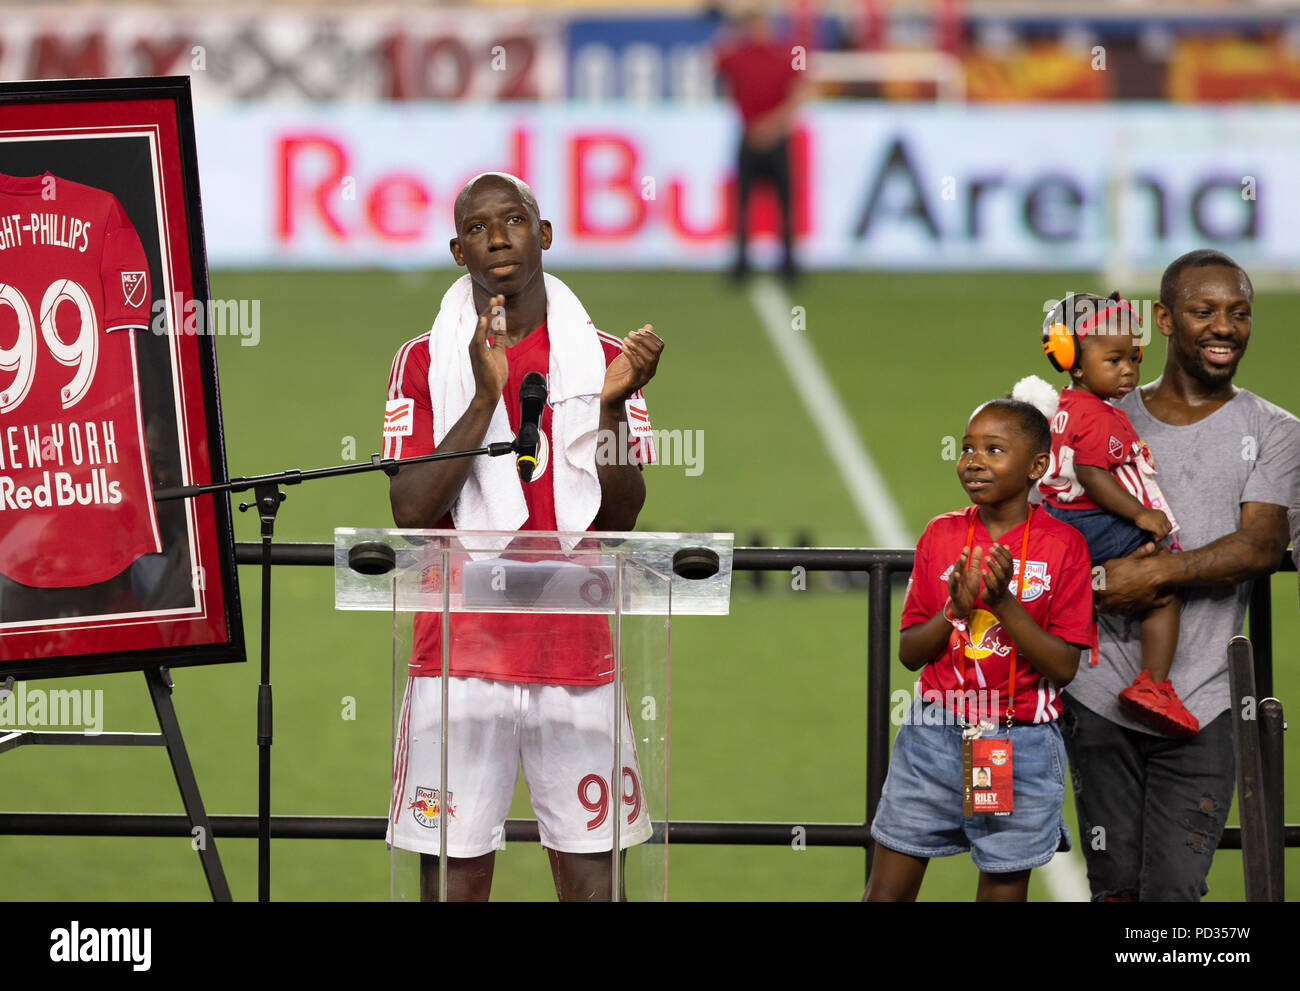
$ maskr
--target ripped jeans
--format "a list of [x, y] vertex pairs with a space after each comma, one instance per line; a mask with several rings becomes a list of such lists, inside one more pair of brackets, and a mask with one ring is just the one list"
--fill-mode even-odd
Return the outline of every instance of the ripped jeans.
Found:
[[1093, 900], [1198, 901], [1209, 891], [1206, 878], [1227, 819], [1236, 781], [1230, 711], [1224, 711], [1187, 741], [1127, 730], [1096, 714], [1070, 697], [1060, 724], [1069, 760], [1082, 850]]

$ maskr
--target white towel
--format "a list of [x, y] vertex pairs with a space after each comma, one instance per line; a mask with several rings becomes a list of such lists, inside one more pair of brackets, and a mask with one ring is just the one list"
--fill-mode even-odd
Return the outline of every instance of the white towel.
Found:
[[[601, 494], [595, 461], [601, 394], [605, 372], [604, 353], [591, 320], [577, 297], [557, 278], [544, 273], [550, 346], [548, 399], [552, 406], [552, 450], [550, 458], [558, 530], [585, 532], [599, 510]], [[429, 381], [436, 447], [465, 412], [476, 390], [468, 350], [478, 321], [469, 274], [458, 279], [444, 295], [429, 337], [430, 361]], [[477, 457], [451, 512], [456, 529], [518, 531], [529, 516], [513, 456], [489, 457]], [[503, 398], [494, 411], [483, 444], [513, 440]]]

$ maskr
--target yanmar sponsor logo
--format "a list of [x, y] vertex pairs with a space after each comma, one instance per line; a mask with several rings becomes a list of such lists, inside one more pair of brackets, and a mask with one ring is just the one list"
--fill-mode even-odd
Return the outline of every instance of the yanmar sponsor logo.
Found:
[[413, 431], [413, 423], [414, 401], [408, 398], [389, 400], [386, 405], [383, 432], [384, 437], [409, 436]]

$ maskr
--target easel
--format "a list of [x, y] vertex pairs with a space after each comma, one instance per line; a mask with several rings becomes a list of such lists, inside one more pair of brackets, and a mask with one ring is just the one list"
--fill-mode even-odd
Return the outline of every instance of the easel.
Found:
[[280, 486], [299, 484], [304, 481], [380, 470], [391, 477], [400, 470], [401, 465], [484, 455], [496, 457], [516, 452], [517, 439], [513, 442], [495, 442], [480, 448], [464, 451], [440, 451], [409, 459], [382, 459], [376, 453], [365, 463], [306, 470], [295, 469], [251, 477], [240, 477], [224, 482], [154, 490], [155, 501], [194, 497], [211, 493], [226, 494], [253, 490], [255, 502], [238, 504], [241, 512], [257, 508], [261, 524], [261, 670], [257, 701], [258, 785], [258, 902], [270, 902], [271, 778], [271, 757], [273, 714], [272, 686], [270, 682], [271, 646], [271, 553], [278, 510], [287, 497]]
[[[209, 819], [202, 800], [183, 739], [172, 700], [173, 684], [167, 666], [155, 665], [143, 669], [160, 729], [158, 733], [109, 732], [96, 733], [19, 730], [0, 735], [0, 754], [26, 745], [65, 746], [165, 746], [191, 828], [191, 835], [199, 840], [198, 853], [214, 901], [232, 901], [232, 897], [216, 847]], [[12, 692], [14, 680], [11, 676], [2, 687]]]

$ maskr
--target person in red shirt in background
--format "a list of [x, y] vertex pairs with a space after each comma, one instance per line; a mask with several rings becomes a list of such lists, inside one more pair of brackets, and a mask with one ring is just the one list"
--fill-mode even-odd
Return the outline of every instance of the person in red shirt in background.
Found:
[[806, 63], [806, 55], [798, 60], [790, 44], [776, 43], [762, 11], [753, 8], [733, 19], [734, 33], [719, 44], [716, 54], [717, 69], [742, 117], [743, 131], [738, 151], [736, 235], [737, 257], [732, 273], [736, 280], [742, 280], [750, 273], [747, 252], [748, 203], [755, 180], [771, 181], [780, 204], [783, 255], [781, 274], [789, 282], [797, 276], [793, 247], [789, 152], [789, 138], [796, 110], [807, 94], [807, 86], [800, 73]]

